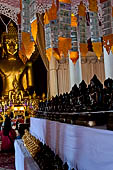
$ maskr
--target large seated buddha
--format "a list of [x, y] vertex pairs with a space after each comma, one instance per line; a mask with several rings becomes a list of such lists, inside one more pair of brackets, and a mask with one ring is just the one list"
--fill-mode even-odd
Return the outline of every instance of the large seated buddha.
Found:
[[16, 78], [19, 83], [19, 87], [24, 90], [25, 90], [29, 87], [33, 85], [32, 82], [32, 61], [29, 65], [28, 61], [25, 65], [23, 62], [20, 58], [19, 56], [18, 43], [18, 33], [16, 28], [14, 27], [13, 22], [11, 22], [8, 27], [8, 34], [7, 32], [3, 32], [1, 38], [1, 43], [0, 52], [1, 50], [0, 57], [0, 75], [2, 79], [3, 84], [2, 95], [8, 95], [9, 91], [10, 91], [14, 88], [13, 87], [12, 83], [16, 75]]

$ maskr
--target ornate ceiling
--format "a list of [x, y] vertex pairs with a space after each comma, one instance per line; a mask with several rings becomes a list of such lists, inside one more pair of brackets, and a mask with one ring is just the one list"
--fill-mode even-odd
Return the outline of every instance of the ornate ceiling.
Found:
[[14, 0], [16, 1], [10, 0], [0, 0], [0, 13], [10, 18], [17, 24], [17, 15], [20, 11], [20, 0]]

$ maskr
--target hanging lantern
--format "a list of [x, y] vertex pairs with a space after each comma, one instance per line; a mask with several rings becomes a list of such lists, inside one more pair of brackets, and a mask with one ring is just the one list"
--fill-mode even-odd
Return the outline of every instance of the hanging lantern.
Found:
[[[51, 35], [52, 47], [54, 49], [52, 50], [57, 49], [58, 49], [58, 27], [57, 12], [57, 8], [55, 4], [54, 5], [54, 1], [53, 1], [51, 9], [48, 11], [49, 20], [50, 22], [51, 31]], [[55, 50], [55, 51], [54, 52], [55, 55], [55, 52], [56, 51], [57, 52], [57, 50]]]
[[58, 12], [59, 24], [58, 22], [59, 26], [59, 37], [70, 38], [71, 30], [71, 4], [70, 0], [65, 1], [67, 0], [60, 0], [59, 3], [59, 8]]
[[73, 63], [75, 64], [79, 57], [78, 47], [78, 43], [77, 28], [77, 19], [74, 15], [73, 13], [71, 16], [71, 39], [72, 39], [71, 43], [72, 47], [71, 45], [71, 50], [69, 50], [69, 56]]
[[29, 0], [25, 1], [22, 1], [22, 10], [21, 14], [22, 20], [22, 32], [30, 32], [31, 31], [30, 26], [30, 13], [29, 4]]
[[79, 29], [80, 43], [80, 50], [81, 56], [85, 57], [88, 52], [87, 36], [87, 31], [86, 33], [87, 29], [86, 24], [86, 8], [81, 0], [79, 7], [78, 5], [78, 9], [79, 21]]
[[30, 12], [29, 5], [30, 1], [28, 0], [26, 1], [21, 1], [20, 5], [21, 7], [20, 6], [21, 10], [21, 19], [23, 22], [21, 24], [21, 35], [20, 33], [21, 38], [21, 42], [19, 54], [19, 55], [21, 59], [23, 55], [23, 59], [24, 63], [26, 61], [25, 57], [26, 55], [27, 59], [31, 59], [30, 58], [35, 49], [34, 45], [34, 41], [31, 41], [31, 32], [30, 17]]
[[104, 47], [105, 47], [108, 54], [110, 53], [110, 49], [112, 52], [113, 47], [112, 49], [113, 43], [113, 34], [111, 34], [109, 35], [103, 36], [103, 41]]
[[58, 18], [58, 25], [59, 31], [58, 29], [59, 34], [58, 37], [59, 35], [58, 42], [58, 47], [60, 54], [63, 54], [66, 58], [68, 54], [68, 50], [72, 49], [71, 48], [71, 37], [70, 39], [71, 33], [71, 1], [69, 0], [59, 0]]
[[49, 20], [47, 11], [44, 16], [45, 32], [45, 41], [46, 51], [46, 55], [49, 61], [50, 61], [52, 54], [52, 49], [51, 36], [51, 29]]
[[31, 40], [33, 37], [34, 42], [36, 42], [37, 30], [37, 21], [36, 12], [37, 14], [36, 7], [36, 0], [30, 0], [29, 3], [29, 11], [30, 15], [29, 13], [30, 17], [29, 15], [30, 20], [31, 32]]
[[103, 34], [104, 32], [103, 40], [103, 44], [106, 49], [107, 53], [109, 54], [111, 49], [113, 49], [112, 47], [113, 43], [113, 33], [112, 26], [113, 20], [112, 22], [113, 18], [112, 20], [113, 16], [113, 12], [112, 1], [110, 0], [105, 0], [103, 1], [101, 0], [102, 9], [103, 13], [102, 12], [103, 20]]
[[100, 59], [100, 58], [102, 54], [102, 46], [101, 39], [99, 33], [99, 24], [98, 15], [98, 11], [97, 0], [93, 0], [92, 2], [92, 0], [88, 0], [89, 2], [89, 8], [90, 12], [89, 13], [90, 18], [90, 22], [91, 38], [93, 50], [95, 53], [98, 59]]
[[30, 0], [29, 3], [29, 11], [30, 19], [30, 23], [31, 23], [37, 18], [36, 15], [37, 11], [36, 6], [37, 5], [36, 0]]
[[52, 54], [58, 61], [60, 58], [60, 57], [58, 49], [58, 28], [57, 13], [57, 8], [54, 3], [54, 0], [51, 8], [48, 12], [45, 13], [44, 19], [45, 23], [44, 21], [45, 25], [45, 34], [46, 50], [46, 55], [49, 61], [50, 61]]

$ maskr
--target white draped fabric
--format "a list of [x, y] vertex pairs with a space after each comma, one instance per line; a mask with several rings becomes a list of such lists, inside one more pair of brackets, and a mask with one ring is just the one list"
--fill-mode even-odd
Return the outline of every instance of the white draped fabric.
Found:
[[82, 80], [81, 67], [81, 59], [79, 56], [79, 58], [76, 63], [77, 64], [73, 64], [71, 60], [69, 59], [70, 74], [70, 91], [72, 88], [75, 84], [76, 83], [79, 87], [79, 84]]
[[76, 166], [79, 170], [113, 170], [113, 132], [111, 131], [94, 129], [85, 127], [68, 124], [52, 121], [41, 119], [36, 118], [32, 118], [30, 119], [31, 123], [30, 130], [31, 134], [38, 138], [44, 143], [45, 143], [50, 146], [50, 147], [57, 155], [58, 153], [60, 157], [65, 163], [65, 161], [69, 163], [70, 168], [75, 168], [76, 170]]
[[85, 80], [86, 83], [89, 84], [91, 79], [94, 75], [95, 73], [97, 77], [101, 82], [102, 83], [104, 83], [105, 77], [104, 62], [100, 62], [98, 59], [97, 62], [90, 62], [82, 63], [82, 79]]
[[113, 80], [113, 55], [111, 51], [109, 55], [108, 54], [105, 48], [104, 49], [104, 58], [105, 72], [105, 78], [107, 79], [108, 78], [112, 78]]
[[26, 148], [25, 148], [21, 139], [17, 140], [16, 139], [14, 145], [15, 147], [15, 164], [16, 170], [40, 170], [37, 164], [32, 157]]
[[70, 86], [69, 81], [70, 83], [69, 67], [69, 63], [67, 62], [65, 63], [59, 64], [58, 69], [58, 94], [62, 94], [70, 91]]

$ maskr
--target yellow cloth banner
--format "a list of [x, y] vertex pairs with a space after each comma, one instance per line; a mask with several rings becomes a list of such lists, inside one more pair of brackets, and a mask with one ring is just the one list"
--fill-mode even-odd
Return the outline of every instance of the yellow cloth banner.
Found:
[[59, 2], [67, 3], [71, 3], [71, 0], [59, 0]]
[[24, 46], [22, 42], [21, 44], [21, 49], [19, 51], [19, 56], [23, 63], [25, 64], [27, 61], [27, 59]]
[[51, 60], [52, 52], [52, 48], [48, 48], [50, 49], [46, 49], [46, 56], [48, 59], [49, 62]]
[[113, 45], [111, 48], [112, 53], [113, 55]]
[[73, 15], [75, 14], [71, 14], [71, 27], [77, 27], [77, 17], [75, 16]]
[[71, 38], [67, 38], [59, 37], [58, 40], [58, 45], [59, 53], [64, 55], [64, 57], [67, 57], [68, 53], [68, 50], [72, 49], [71, 48]]
[[58, 48], [53, 48], [53, 56], [58, 60], [62, 59], [61, 58]]
[[70, 51], [69, 56], [73, 63], [76, 64], [77, 61], [79, 57], [79, 55], [78, 51]]
[[51, 20], [56, 20], [57, 18], [57, 8], [54, 3], [53, 1], [51, 8], [46, 12], [45, 11], [44, 19], [44, 23], [45, 25], [50, 23]]
[[49, 22], [49, 17], [47, 12], [45, 12], [44, 18], [44, 22], [45, 26], [47, 24], [49, 24], [50, 20]]
[[113, 47], [113, 34], [109, 34], [111, 35], [103, 36], [103, 44], [106, 49], [106, 50], [109, 55], [112, 45]]
[[89, 10], [93, 12], [98, 12], [97, 0], [88, 0], [89, 2]]
[[93, 49], [93, 50], [95, 53], [98, 59], [100, 60], [100, 58], [102, 54], [102, 43], [100, 42], [94, 42], [92, 43]]
[[86, 16], [86, 8], [81, 0], [79, 7], [78, 5], [78, 12], [79, 16]]
[[31, 32], [34, 40], [36, 43], [37, 33], [37, 19], [35, 19], [31, 24]]
[[49, 21], [52, 20], [56, 20], [57, 18], [57, 8], [54, 3], [55, 2], [53, 2], [51, 7], [48, 12], [48, 17]]
[[22, 42], [24, 46], [26, 55], [29, 60], [31, 56], [35, 49], [34, 44], [34, 42], [31, 42], [30, 33], [24, 32], [22, 32]]
[[86, 55], [88, 52], [88, 44], [82, 43], [80, 43], [80, 50], [81, 56], [86, 57]]

